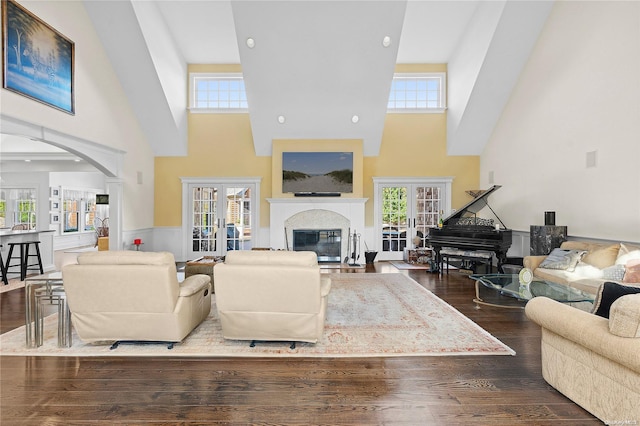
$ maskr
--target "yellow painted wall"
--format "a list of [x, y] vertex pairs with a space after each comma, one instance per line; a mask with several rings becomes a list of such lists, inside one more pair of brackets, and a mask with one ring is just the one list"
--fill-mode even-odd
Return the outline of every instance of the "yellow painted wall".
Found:
[[155, 226], [180, 226], [182, 222], [181, 214], [182, 198], [182, 177], [262, 177], [261, 186], [261, 219], [260, 226], [269, 226], [269, 206], [265, 199], [271, 195], [271, 157], [257, 157], [254, 152], [250, 123], [248, 114], [189, 114], [189, 138], [188, 155], [184, 157], [157, 157], [155, 161]]
[[[261, 227], [269, 227], [269, 206], [265, 198], [291, 196], [281, 193], [281, 151], [293, 148], [293, 144], [300, 149], [301, 142], [310, 150], [341, 151], [354, 151], [354, 193], [346, 196], [369, 198], [366, 207], [366, 226], [373, 226], [373, 177], [421, 177], [450, 176], [454, 178], [452, 186], [452, 208], [460, 207], [470, 200], [465, 191], [471, 189], [479, 189], [479, 172], [480, 162], [478, 156], [461, 156], [451, 157], [446, 155], [446, 114], [387, 114], [379, 157], [362, 157], [362, 140], [344, 140], [274, 141], [273, 157], [255, 156], [249, 114], [189, 114], [189, 144], [187, 157], [158, 157], [155, 161], [155, 226], [181, 227], [181, 177], [226, 177], [261, 176]], [[189, 72], [240, 72], [239, 65], [190, 65]], [[403, 65], [397, 67], [396, 72], [431, 72], [446, 71], [446, 65]], [[356, 182], [358, 176], [362, 176], [362, 182]]]
[[446, 114], [387, 114], [379, 157], [364, 157], [364, 197], [369, 199], [366, 211], [366, 226], [373, 226], [373, 177], [453, 177], [452, 188], [452, 208], [458, 208], [472, 199], [464, 191], [472, 189], [478, 189], [480, 164], [478, 156], [446, 156]]

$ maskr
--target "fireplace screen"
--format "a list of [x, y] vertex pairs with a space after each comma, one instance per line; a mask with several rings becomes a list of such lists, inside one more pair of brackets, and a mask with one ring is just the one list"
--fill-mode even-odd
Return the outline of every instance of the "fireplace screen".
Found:
[[341, 229], [327, 229], [325, 230], [293, 230], [293, 251], [312, 251], [316, 253], [318, 258], [318, 262], [330, 263], [331, 262], [341, 262]]

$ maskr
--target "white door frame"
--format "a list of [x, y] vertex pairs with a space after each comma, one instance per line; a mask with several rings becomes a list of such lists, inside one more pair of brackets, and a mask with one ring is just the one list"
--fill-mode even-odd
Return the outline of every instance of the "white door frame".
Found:
[[[192, 244], [192, 230], [189, 229], [190, 217], [192, 210], [189, 200], [190, 200], [189, 187], [192, 185], [196, 186], [209, 187], [221, 186], [222, 187], [234, 186], [253, 185], [255, 189], [252, 193], [252, 205], [251, 224], [252, 230], [258, 230], [260, 223], [260, 191], [261, 177], [181, 177], [182, 187], [182, 258], [186, 259], [189, 252], [189, 245]], [[253, 246], [259, 246], [259, 232], [252, 233]], [[222, 249], [224, 254], [224, 247]]]
[[[442, 196], [442, 203], [445, 217], [449, 215], [451, 211], [451, 197], [453, 177], [373, 177], [374, 187], [374, 228], [375, 244], [379, 260], [401, 260], [404, 252], [383, 252], [382, 239], [378, 237], [382, 234], [381, 212], [382, 214], [382, 188], [390, 186], [407, 186], [410, 190], [412, 186], [434, 186], [441, 185], [445, 187]], [[412, 214], [414, 206], [414, 195], [410, 193], [407, 200], [408, 206], [407, 214]], [[408, 242], [407, 247], [411, 247]]]

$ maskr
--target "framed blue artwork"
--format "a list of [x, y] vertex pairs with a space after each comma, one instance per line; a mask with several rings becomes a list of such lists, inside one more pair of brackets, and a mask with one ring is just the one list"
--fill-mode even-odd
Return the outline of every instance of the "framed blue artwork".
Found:
[[70, 114], [74, 114], [74, 43], [24, 8], [12, 0], [2, 0], [3, 24], [3, 88], [30, 98]]

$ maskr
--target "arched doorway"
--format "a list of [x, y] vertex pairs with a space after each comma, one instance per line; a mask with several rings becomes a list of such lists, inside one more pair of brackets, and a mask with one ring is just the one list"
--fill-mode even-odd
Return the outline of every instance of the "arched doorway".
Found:
[[52, 145], [74, 154], [95, 167], [105, 175], [106, 190], [109, 195], [109, 232], [110, 236], [109, 243], [110, 249], [117, 249], [122, 246], [122, 168], [124, 151], [104, 146], [63, 133], [11, 117], [0, 115], [0, 126], [3, 134], [20, 136]]

